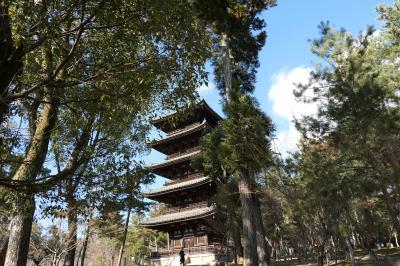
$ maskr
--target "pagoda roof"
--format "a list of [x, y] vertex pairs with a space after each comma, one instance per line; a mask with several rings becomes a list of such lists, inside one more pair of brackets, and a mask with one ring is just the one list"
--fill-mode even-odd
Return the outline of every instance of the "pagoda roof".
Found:
[[148, 198], [156, 197], [161, 195], [168, 194], [174, 192], [196, 187], [212, 182], [213, 178], [206, 176], [208, 177], [202, 177], [193, 179], [186, 181], [175, 183], [177, 184], [166, 185], [160, 188], [154, 189], [143, 193], [144, 196]]
[[185, 162], [190, 160], [201, 152], [201, 150], [195, 150], [195, 151], [188, 153], [183, 154], [179, 156], [174, 157], [170, 159], [168, 159], [160, 163], [148, 165], [146, 167], [156, 174], [159, 174], [162, 170], [170, 167], [170, 166]]
[[168, 135], [164, 138], [157, 140], [152, 141], [150, 144], [152, 147], [158, 151], [168, 155], [172, 153], [171, 152], [169, 148], [168, 148], [171, 143], [177, 140], [191, 135], [191, 134], [203, 131], [204, 129], [211, 128], [211, 126], [207, 123], [208, 122], [204, 119], [202, 123], [197, 123], [191, 126], [186, 127], [181, 130], [177, 130], [173, 133]]
[[[184, 108], [168, 115], [163, 116], [158, 118], [156, 118], [151, 121], [154, 126], [165, 132], [172, 131], [182, 126], [182, 124], [189, 123], [189, 124], [196, 120], [199, 122], [206, 118], [214, 127], [218, 121], [222, 120], [221, 116], [217, 113], [207, 104], [205, 100], [201, 100], [201, 101], [197, 103], [194, 107]], [[180, 115], [182, 115], [182, 121], [177, 121]], [[189, 111], [189, 114], [185, 114], [185, 112]]]
[[167, 214], [162, 215], [150, 218], [147, 220], [140, 223], [141, 226], [146, 227], [154, 227], [167, 224], [191, 220], [203, 218], [213, 215], [216, 211], [216, 209], [215, 205], [211, 205], [213, 206], [197, 208], [179, 212]]

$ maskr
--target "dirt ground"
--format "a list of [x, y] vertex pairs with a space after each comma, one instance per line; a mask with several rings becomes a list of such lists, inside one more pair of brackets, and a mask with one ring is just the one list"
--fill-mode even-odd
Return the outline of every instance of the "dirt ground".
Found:
[[[371, 266], [400, 266], [400, 248], [391, 248], [387, 250], [387, 249], [374, 250], [376, 258], [370, 255], [366, 254], [366, 252], [360, 250], [356, 252], [356, 265]], [[276, 262], [271, 265], [275, 266], [314, 266], [318, 264], [314, 263], [309, 263], [307, 264], [297, 263], [297, 260], [288, 261], [284, 262], [285, 261]], [[339, 260], [336, 265], [335, 261], [330, 261], [329, 265], [350, 266], [350, 263], [342, 260]], [[327, 263], [323, 265], [328, 265]]]

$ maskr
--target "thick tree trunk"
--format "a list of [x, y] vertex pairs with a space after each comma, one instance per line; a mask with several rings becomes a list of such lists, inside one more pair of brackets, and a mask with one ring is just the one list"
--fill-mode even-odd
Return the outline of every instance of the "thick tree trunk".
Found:
[[252, 206], [254, 214], [254, 222], [256, 234], [257, 247], [258, 259], [258, 265], [261, 266], [269, 266], [270, 264], [270, 260], [269, 262], [270, 255], [268, 251], [267, 241], [266, 243], [264, 228], [263, 224], [262, 217], [259, 200], [256, 194], [253, 194], [253, 206]]
[[70, 178], [66, 180], [67, 186], [67, 193], [66, 197], [68, 212], [68, 236], [67, 253], [64, 260], [64, 266], [74, 266], [75, 257], [77, 241], [77, 209], [76, 202], [74, 196], [74, 187], [73, 182]]
[[84, 266], [84, 264], [86, 253], [87, 248], [89, 239], [90, 231], [90, 222], [89, 220], [87, 227], [86, 233], [82, 248], [81, 259], [80, 266]]
[[35, 203], [33, 195], [29, 196], [21, 196], [21, 194], [17, 200], [16, 198], [15, 206], [18, 206], [17, 212], [15, 214], [12, 218], [11, 223], [11, 229], [7, 251], [5, 263], [6, 266], [19, 266], [26, 265], [30, 238], [35, 208]]
[[127, 234], [128, 227], [130, 218], [131, 209], [129, 206], [128, 211], [126, 221], [124, 226], [123, 241], [122, 241], [120, 250], [118, 259], [117, 266], [121, 266], [122, 258], [124, 250]]
[[243, 258], [243, 266], [253, 266], [258, 265], [257, 242], [255, 229], [254, 222], [254, 217], [255, 215], [253, 211], [253, 199], [251, 191], [251, 187], [248, 181], [243, 175], [238, 178], [238, 185], [241, 202], [241, 207], [243, 226], [243, 247], [244, 251]]
[[[35, 132], [33, 136], [25, 157], [24, 161], [13, 176], [13, 180], [24, 181], [34, 181], [41, 170], [42, 166], [47, 154], [51, 132], [55, 125], [57, 113], [57, 105], [53, 99], [49, 97], [45, 97], [43, 110], [38, 120]], [[19, 195], [13, 206], [15, 213], [12, 217], [10, 237], [5, 264], [7, 266], [15, 266], [26, 265], [30, 237], [33, 218], [35, 207], [34, 194], [27, 194], [25, 195]]]

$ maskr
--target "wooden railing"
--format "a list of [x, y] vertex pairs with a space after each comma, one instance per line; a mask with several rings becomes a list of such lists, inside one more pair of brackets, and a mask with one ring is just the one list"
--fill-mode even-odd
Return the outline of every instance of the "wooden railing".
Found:
[[198, 151], [202, 148], [199, 146], [194, 147], [189, 149], [184, 150], [186, 151], [174, 153], [166, 157], [168, 158], [166, 158], [167, 160], [171, 159], [181, 156], [192, 153], [193, 152]]
[[184, 182], [195, 179], [199, 178], [204, 177], [204, 175], [200, 173], [195, 173], [193, 174], [188, 175], [184, 178], [170, 181], [167, 181], [165, 182], [165, 186], [172, 185], [179, 183]]
[[161, 215], [180, 212], [187, 211], [196, 208], [208, 207], [208, 202], [206, 201], [202, 201], [200, 202], [192, 203], [180, 206], [174, 207], [170, 206], [166, 206], [166, 208], [165, 210], [161, 212]]
[[[202, 254], [211, 253], [216, 254], [219, 256], [233, 256], [233, 249], [232, 247], [217, 245], [209, 245], [205, 246], [200, 246], [196, 247], [184, 248], [184, 253], [187, 255]], [[178, 249], [166, 250], [162, 250], [155, 252], [151, 252], [151, 258], [154, 259], [163, 257], [178, 256], [181, 250], [179, 247]]]
[[174, 135], [180, 132], [184, 131], [189, 130], [198, 126], [202, 123], [199, 122], [198, 122], [191, 124], [183, 128], [181, 128], [168, 132], [167, 135], [168, 136]]

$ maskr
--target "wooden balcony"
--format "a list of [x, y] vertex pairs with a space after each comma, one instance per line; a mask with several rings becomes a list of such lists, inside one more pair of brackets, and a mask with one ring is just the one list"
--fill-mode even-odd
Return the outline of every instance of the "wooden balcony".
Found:
[[199, 122], [195, 122], [197, 123], [194, 123], [183, 128], [181, 128], [168, 132], [167, 135], [168, 136], [174, 135], [181, 132], [189, 130], [198, 126], [202, 124]]
[[198, 208], [208, 207], [209, 205], [207, 201], [202, 201], [200, 202], [192, 203], [185, 205], [173, 207], [171, 206], [166, 206], [167, 208], [159, 214], [162, 215], [186, 211]]
[[[203, 246], [199, 246], [195, 247], [184, 248], [184, 253], [187, 255], [204, 254], [208, 254], [210, 253], [225, 257], [233, 257], [233, 249], [232, 247], [217, 245], [207, 245]], [[165, 257], [179, 256], [179, 253], [181, 249], [175, 249], [171, 250], [162, 250], [155, 252], [151, 252], [151, 259], [155, 259]]]
[[204, 177], [205, 176], [201, 173], [193, 173], [195, 174], [190, 174], [186, 176], [183, 178], [175, 180], [167, 181], [166, 181], [164, 185], [166, 186], [173, 185], [183, 182], [184, 182], [195, 179]]
[[170, 155], [166, 157], [166, 160], [174, 159], [174, 158], [182, 156], [188, 154], [198, 151], [202, 150], [201, 149], [200, 145], [189, 149], [184, 150], [186, 151], [181, 152], [177, 152]]

